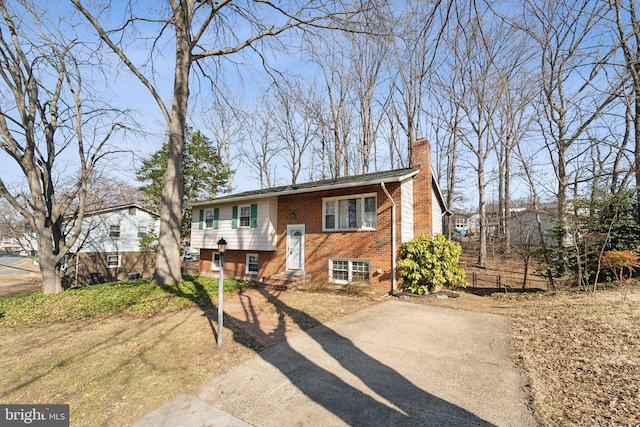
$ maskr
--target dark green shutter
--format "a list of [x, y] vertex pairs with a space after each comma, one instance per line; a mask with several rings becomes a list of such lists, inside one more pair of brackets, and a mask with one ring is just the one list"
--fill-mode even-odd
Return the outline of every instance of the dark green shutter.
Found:
[[251, 204], [250, 213], [250, 228], [256, 228], [257, 226], [257, 217], [258, 205], [256, 204]]
[[219, 208], [214, 208], [213, 219], [213, 227], [214, 229], [218, 229], [219, 223]]
[[204, 227], [204, 210], [201, 209], [199, 212], [199, 230], [202, 230]]
[[232, 209], [232, 229], [237, 229], [238, 227], [238, 206], [233, 206]]

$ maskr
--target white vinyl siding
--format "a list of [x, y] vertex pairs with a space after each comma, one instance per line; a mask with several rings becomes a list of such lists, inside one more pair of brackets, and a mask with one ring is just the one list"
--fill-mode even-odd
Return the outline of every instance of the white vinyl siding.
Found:
[[[84, 242], [83, 246], [79, 250], [84, 253], [91, 252], [121, 253], [128, 252], [138, 252], [140, 248], [140, 239], [144, 229], [146, 234], [151, 230], [159, 230], [159, 220], [147, 212], [141, 209], [132, 210], [128, 207], [121, 208], [85, 216], [78, 242]], [[79, 251], [77, 243], [70, 252]], [[134, 216], [129, 212], [135, 212]]]
[[375, 230], [377, 227], [377, 193], [371, 193], [369, 194], [353, 195], [323, 199], [323, 231], [358, 230], [362, 229]]
[[438, 201], [438, 197], [433, 193], [432, 202], [432, 235], [439, 234], [443, 233], [442, 207]]
[[400, 229], [401, 239], [402, 243], [412, 240], [414, 236], [413, 204], [414, 200], [413, 195], [413, 179], [405, 180], [401, 185], [401, 190]]
[[[275, 251], [277, 246], [277, 197], [270, 198], [258, 199], [240, 203], [223, 203], [199, 207], [193, 207], [191, 230], [191, 246], [197, 248], [217, 248], [217, 241], [223, 237], [227, 242], [227, 249], [234, 250]], [[213, 213], [214, 207], [218, 209], [218, 215], [217, 228], [200, 227], [200, 210], [205, 212], [210, 209]], [[242, 208], [247, 206], [249, 216], [251, 205], [257, 205], [257, 215], [254, 228], [250, 222], [246, 226], [243, 225]], [[237, 212], [236, 228], [233, 227], [233, 209], [235, 205]]]

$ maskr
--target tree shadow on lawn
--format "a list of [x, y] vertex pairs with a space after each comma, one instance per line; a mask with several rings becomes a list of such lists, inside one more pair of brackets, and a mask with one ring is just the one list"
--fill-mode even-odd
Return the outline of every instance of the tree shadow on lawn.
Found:
[[[294, 386], [310, 399], [350, 425], [390, 425], [489, 426], [493, 425], [458, 406], [424, 391], [393, 369], [358, 348], [352, 341], [336, 332], [305, 312], [289, 306], [278, 298], [279, 293], [273, 294], [263, 288], [256, 288], [262, 297], [274, 307], [278, 320], [276, 329], [261, 329], [259, 308], [253, 306], [251, 300], [241, 298], [246, 319], [239, 319], [225, 313], [225, 325], [234, 329], [234, 340], [258, 350], [261, 343], [275, 336], [284, 336], [286, 316], [290, 318], [330, 356], [329, 364], [336, 362], [366, 385], [378, 398], [364, 392], [346, 382], [336, 374], [320, 366], [285, 340], [259, 353], [261, 357], [288, 378]], [[196, 301], [209, 320], [212, 329], [217, 310], [211, 300], [205, 298]], [[253, 399], [248, 394], [259, 393], [253, 397], [258, 399], [269, 390], [247, 390], [242, 394], [244, 399]], [[248, 333], [254, 336], [252, 345], [246, 338], [247, 333], [238, 334], [237, 325], [243, 325]], [[270, 405], [277, 405], [277, 399], [264, 403]]]
[[[211, 330], [214, 339], [213, 343], [217, 343], [218, 333], [222, 333], [218, 329], [218, 305], [213, 302], [209, 293], [206, 288], [200, 281], [200, 276], [189, 276], [184, 279], [193, 285], [193, 289], [180, 284], [176, 285], [159, 285], [164, 291], [178, 297], [187, 299], [192, 301], [199, 307], [207, 321]], [[231, 321], [234, 320], [223, 313], [223, 326], [231, 330], [235, 341], [257, 352], [264, 350], [265, 346], [241, 328]]]

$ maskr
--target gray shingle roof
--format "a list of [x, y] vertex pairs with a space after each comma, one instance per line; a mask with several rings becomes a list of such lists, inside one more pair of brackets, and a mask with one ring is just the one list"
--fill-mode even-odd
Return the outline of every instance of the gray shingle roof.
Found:
[[354, 187], [376, 184], [383, 182], [397, 182], [408, 178], [418, 173], [418, 170], [409, 168], [401, 169], [367, 174], [336, 178], [304, 183], [243, 192], [220, 197], [212, 200], [194, 202], [191, 206], [196, 206], [208, 204], [233, 201], [253, 198], [305, 193], [330, 189]]

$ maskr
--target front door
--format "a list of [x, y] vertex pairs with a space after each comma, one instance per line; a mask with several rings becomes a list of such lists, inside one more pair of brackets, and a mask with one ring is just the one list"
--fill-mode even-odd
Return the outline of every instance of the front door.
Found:
[[304, 241], [305, 225], [287, 225], [287, 258], [286, 260], [287, 270], [304, 270]]

